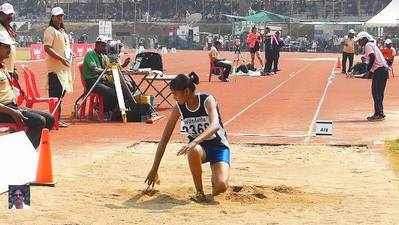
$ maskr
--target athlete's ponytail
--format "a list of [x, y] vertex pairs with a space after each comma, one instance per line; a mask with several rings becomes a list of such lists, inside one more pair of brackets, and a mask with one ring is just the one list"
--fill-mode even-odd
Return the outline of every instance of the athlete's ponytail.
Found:
[[198, 85], [199, 83], [199, 79], [198, 75], [194, 72], [191, 72], [188, 76], [192, 82], [193, 84]]
[[171, 82], [170, 85], [170, 89], [173, 91], [182, 91], [186, 89], [188, 89], [193, 92], [195, 91], [197, 83], [198, 85], [199, 83], [199, 78], [197, 74], [193, 72], [191, 72], [188, 76], [181, 74], [177, 75]]

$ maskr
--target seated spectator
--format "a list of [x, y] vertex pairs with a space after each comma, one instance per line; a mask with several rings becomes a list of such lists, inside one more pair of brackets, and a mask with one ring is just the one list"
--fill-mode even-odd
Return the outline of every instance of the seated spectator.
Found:
[[385, 43], [384, 43], [385, 45], [382, 49], [381, 47], [381, 51], [385, 59], [386, 60], [389, 67], [392, 67], [394, 59], [395, 55], [396, 57], [396, 51], [394, 47], [393, 49], [392, 42], [390, 39], [386, 39]]
[[38, 147], [40, 143], [41, 133], [43, 128], [52, 129], [54, 122], [54, 118], [48, 113], [43, 112], [25, 108], [18, 107], [15, 103], [16, 101], [16, 97], [13, 89], [10, 83], [10, 78], [8, 73], [3, 64], [4, 59], [8, 57], [10, 53], [11, 46], [15, 43], [10, 39], [2, 34], [0, 34], [0, 122], [5, 123], [14, 122], [19, 125], [27, 127], [26, 133], [35, 148], [39, 148]]
[[220, 58], [220, 54], [218, 50], [221, 46], [221, 44], [219, 41], [215, 41], [210, 50], [209, 56], [214, 66], [224, 68], [224, 73], [219, 76], [219, 79], [223, 82], [228, 82], [229, 80], [229, 75], [232, 68], [232, 62], [225, 60], [227, 59]]
[[[106, 50], [108, 38], [104, 36], [100, 35], [95, 42], [95, 46], [94, 50], [88, 51], [83, 61], [83, 74], [85, 81], [87, 91], [93, 86], [98, 78], [103, 72], [107, 65], [108, 60], [106, 54]], [[116, 92], [114, 86], [109, 83], [105, 78], [105, 77], [97, 83], [93, 90], [95, 92], [103, 96], [104, 100], [104, 109], [106, 114], [112, 112], [116, 107], [118, 105]]]
[[[93, 91], [103, 96], [104, 100], [104, 108], [106, 115], [110, 118], [112, 114], [116, 109], [118, 105], [116, 90], [114, 85], [112, 79], [106, 79], [110, 76], [104, 76], [96, 85], [95, 83], [99, 77], [107, 67], [109, 60], [106, 55], [108, 38], [104, 36], [100, 35], [95, 42], [95, 46], [94, 50], [89, 51], [84, 58], [83, 65], [83, 75], [85, 80], [86, 86], [87, 91], [95, 84]], [[126, 67], [130, 61], [130, 58], [127, 58], [122, 66], [122, 67]]]

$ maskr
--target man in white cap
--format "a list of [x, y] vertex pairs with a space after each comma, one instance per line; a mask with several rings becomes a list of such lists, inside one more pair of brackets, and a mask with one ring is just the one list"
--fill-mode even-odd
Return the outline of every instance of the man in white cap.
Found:
[[355, 41], [362, 47], [364, 47], [365, 51], [364, 57], [368, 63], [367, 70], [370, 73], [372, 73], [372, 94], [374, 102], [374, 114], [366, 119], [369, 121], [379, 121], [384, 119], [385, 115], [383, 111], [383, 107], [384, 93], [388, 76], [388, 66], [384, 57], [379, 49], [376, 44], [376, 42], [372, 36], [366, 32], [362, 31], [356, 36]]
[[393, 48], [391, 39], [386, 39], [384, 43], [384, 47], [380, 49], [385, 59], [386, 60], [389, 67], [392, 67], [394, 59], [395, 55], [396, 57], [396, 52], [395, 48]]
[[[350, 29], [347, 36], [343, 39], [342, 43], [341, 43], [343, 47], [342, 60], [342, 73], [345, 74], [352, 68], [353, 64], [354, 55], [355, 51], [355, 41], [354, 43], [355, 31], [352, 29]], [[349, 60], [349, 67], [347, 70], [347, 60]]]
[[[101, 35], [97, 37], [95, 44], [95, 49], [88, 51], [83, 61], [83, 76], [85, 80], [86, 90], [89, 90], [95, 83], [98, 78], [107, 66], [108, 60], [106, 53], [107, 49], [106, 49], [109, 38], [105, 36]], [[93, 91], [103, 96], [104, 100], [104, 110], [107, 115], [115, 109], [116, 109], [118, 103], [117, 98], [116, 92], [114, 86], [108, 82], [104, 79], [102, 79], [94, 87]]]
[[[49, 27], [45, 30], [43, 43], [44, 45], [44, 49], [47, 54], [46, 60], [48, 73], [48, 79], [49, 97], [53, 97], [62, 98], [65, 93], [69, 93], [73, 91], [73, 79], [71, 72], [72, 54], [68, 34], [65, 32], [63, 20], [64, 13], [61, 7], [56, 7], [51, 10], [51, 19], [49, 25]], [[62, 121], [60, 121], [59, 127], [65, 127], [69, 125]], [[61, 113], [61, 106], [59, 109], [59, 113]]]
[[0, 33], [0, 122], [6, 123], [13, 122], [17, 123], [19, 126], [23, 126], [27, 127], [26, 133], [35, 148], [39, 147], [42, 129], [45, 128], [51, 129], [54, 123], [54, 119], [51, 115], [47, 113], [26, 108], [22, 108], [18, 107], [15, 103], [16, 99], [13, 89], [11, 85], [9, 74], [3, 65], [4, 60], [8, 57], [11, 51], [11, 45], [16, 44], [9, 37], [5, 35]]
[[[93, 91], [103, 96], [104, 100], [104, 111], [109, 120], [112, 115], [117, 109], [118, 103], [116, 91], [114, 83], [112, 79], [107, 79], [104, 77], [96, 84], [98, 78], [107, 67], [110, 64], [109, 59], [106, 54], [107, 54], [107, 45], [111, 39], [111, 38], [101, 35], [99, 35], [96, 40], [94, 49], [87, 52], [86, 56], [84, 57], [83, 64], [83, 77], [85, 80], [86, 90], [89, 90], [95, 84]], [[130, 62], [130, 58], [126, 58], [124, 62], [121, 66], [122, 68], [127, 67]], [[122, 87], [123, 95], [128, 97], [128, 90]]]
[[[14, 9], [12, 5], [8, 3], [5, 3], [0, 6], [0, 34], [4, 35], [5, 36], [11, 40], [15, 42], [15, 41], [17, 34], [16, 32], [10, 24], [12, 21], [15, 13]], [[4, 60], [4, 63], [7, 70], [10, 74], [14, 75], [14, 65], [16, 57], [16, 48], [14, 43], [12, 46], [11, 44], [11, 51], [8, 58]]]

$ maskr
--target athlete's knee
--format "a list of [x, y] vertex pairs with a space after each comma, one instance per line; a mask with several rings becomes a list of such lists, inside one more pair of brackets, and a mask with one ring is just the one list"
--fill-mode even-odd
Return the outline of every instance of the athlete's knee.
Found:
[[214, 179], [213, 185], [213, 189], [214, 195], [215, 195], [226, 192], [226, 191], [228, 188], [228, 182], [224, 180], [222, 180], [216, 179], [215, 181]]

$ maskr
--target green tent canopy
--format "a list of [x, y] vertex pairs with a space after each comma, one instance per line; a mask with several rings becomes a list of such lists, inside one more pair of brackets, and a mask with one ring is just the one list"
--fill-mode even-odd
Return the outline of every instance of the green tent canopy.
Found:
[[286, 22], [290, 21], [290, 17], [277, 14], [266, 11], [260, 11], [255, 14], [247, 16], [243, 18], [246, 21], [256, 23], [263, 23], [282, 22]]
[[251, 27], [257, 24], [262, 24], [267, 25], [265, 24], [280, 23], [289, 23], [293, 21], [294, 20], [290, 17], [277, 14], [266, 11], [261, 11], [254, 14], [244, 17], [228, 16], [226, 17], [230, 17], [241, 20], [242, 21], [234, 22], [233, 25], [233, 34], [236, 35], [242, 34], [244, 32], [249, 31]]

